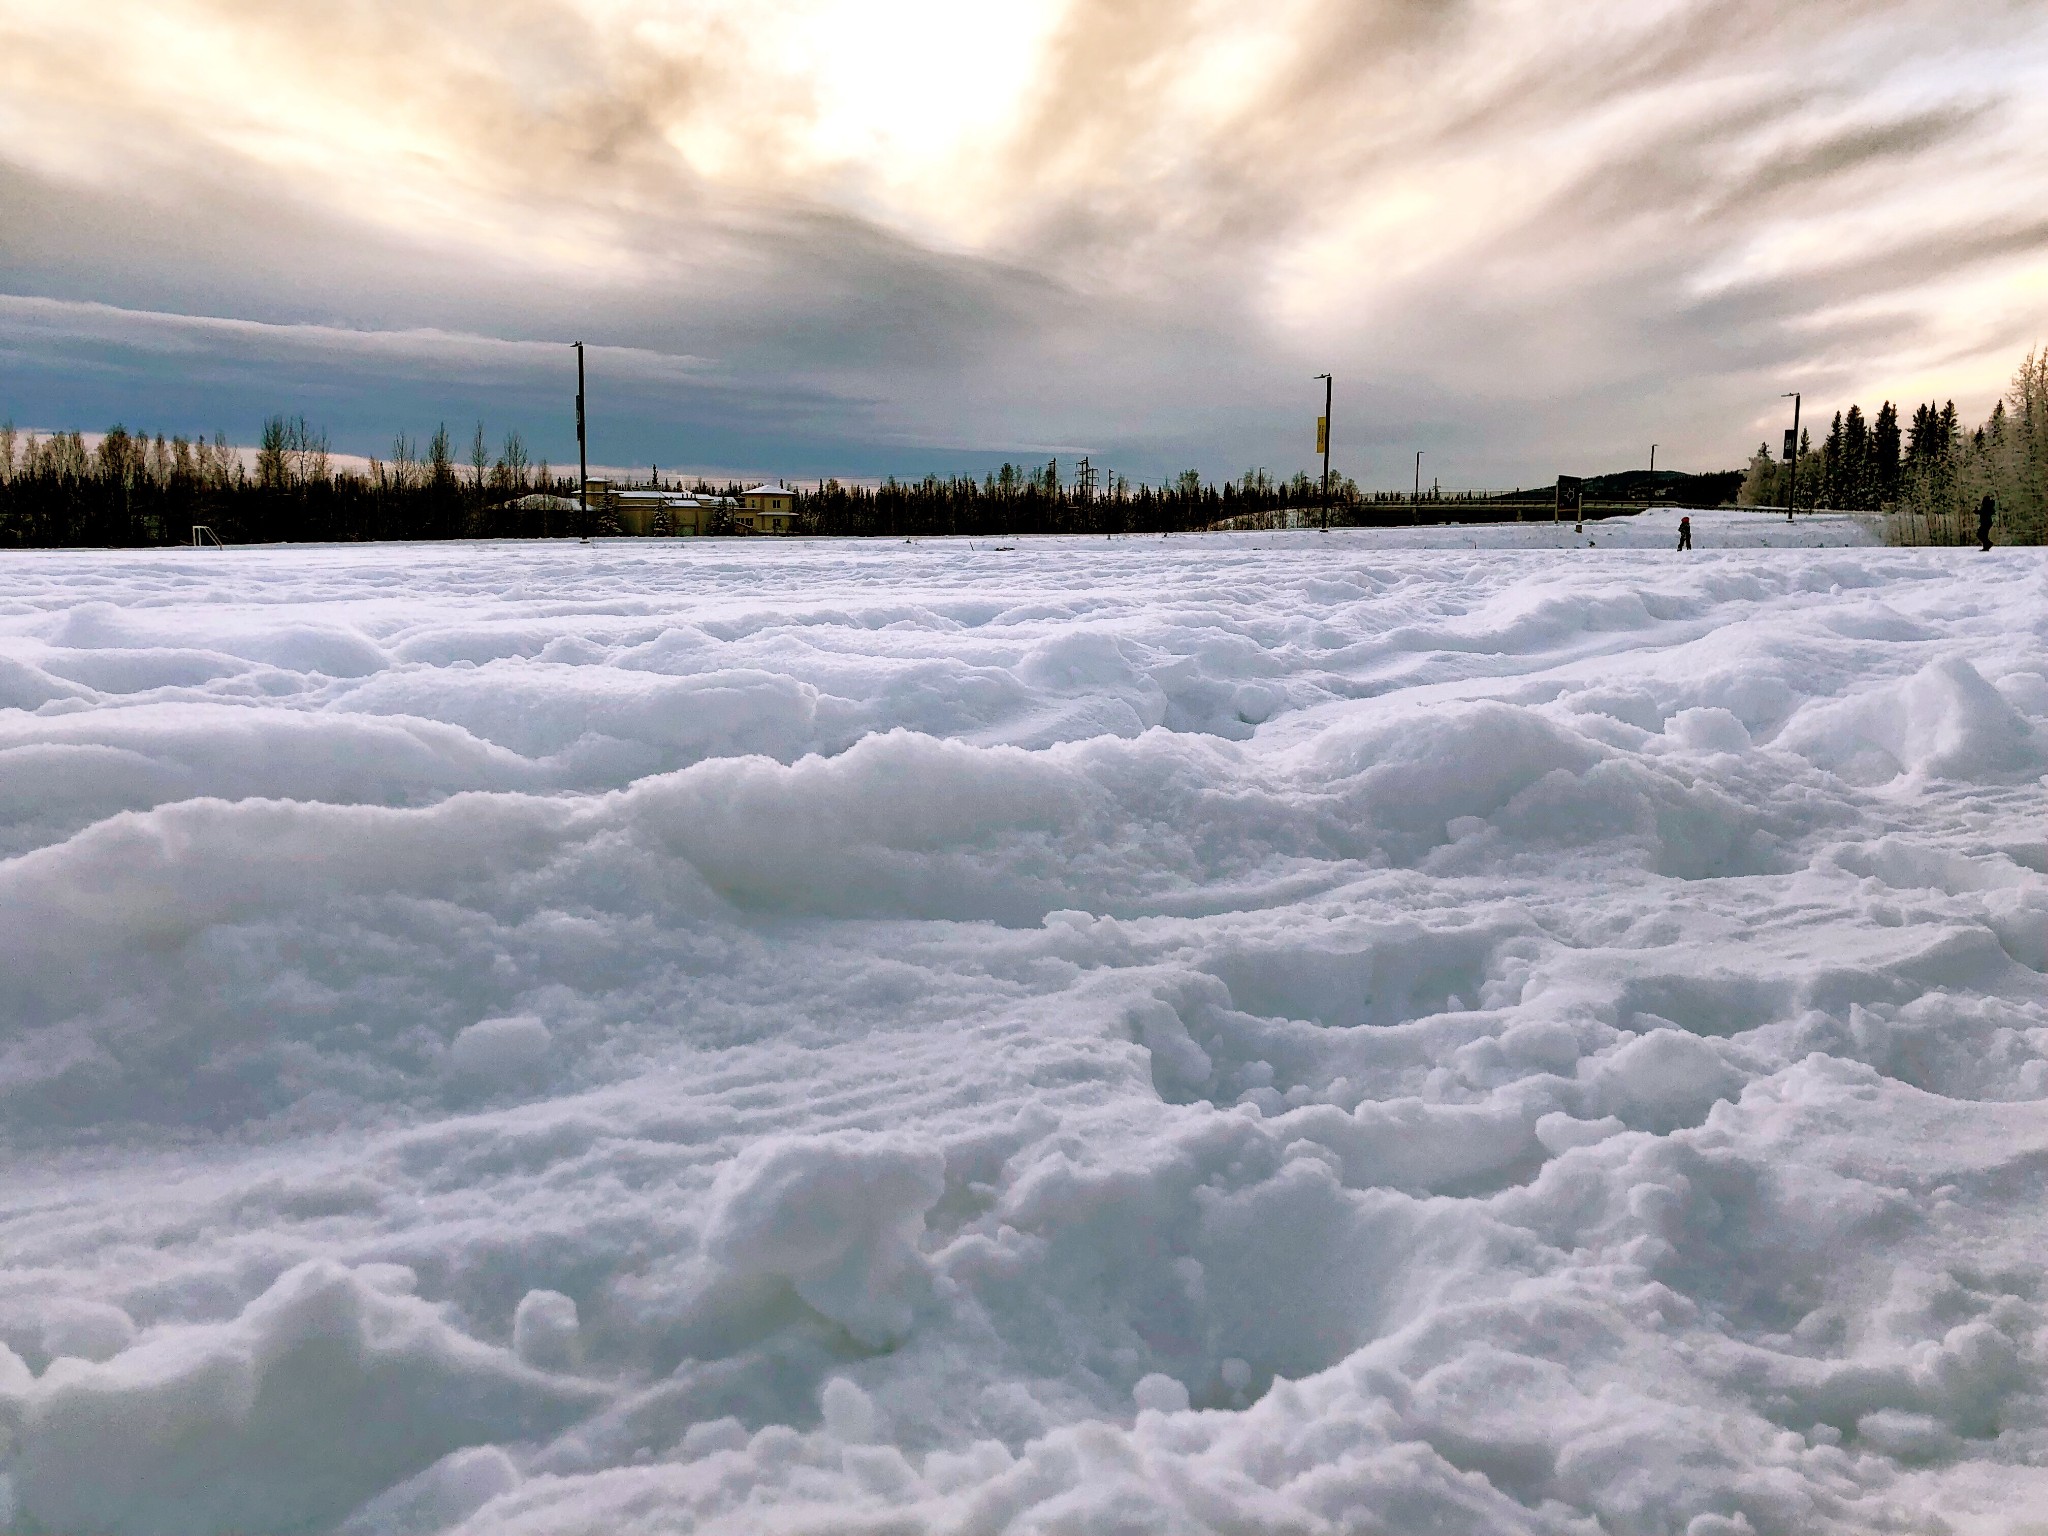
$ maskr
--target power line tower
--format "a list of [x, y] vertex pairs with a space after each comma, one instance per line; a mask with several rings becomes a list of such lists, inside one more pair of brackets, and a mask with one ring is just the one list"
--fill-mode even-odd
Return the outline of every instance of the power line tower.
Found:
[[1088, 457], [1084, 456], [1079, 461], [1075, 476], [1075, 489], [1079, 498], [1085, 501], [1093, 499], [1096, 493], [1098, 474]]

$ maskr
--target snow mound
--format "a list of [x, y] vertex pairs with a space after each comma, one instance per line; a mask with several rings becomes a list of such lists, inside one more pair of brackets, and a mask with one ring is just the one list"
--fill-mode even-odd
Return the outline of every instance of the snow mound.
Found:
[[523, 1362], [543, 1370], [571, 1370], [579, 1363], [581, 1351], [579, 1315], [574, 1299], [557, 1291], [538, 1289], [528, 1292], [520, 1301], [513, 1318], [513, 1350]]
[[1850, 698], [1809, 708], [1787, 727], [1780, 744], [1866, 784], [1906, 774], [1969, 780], [2015, 773], [2038, 773], [2045, 764], [2036, 731], [1965, 658], [1949, 657], [1934, 661], [1904, 680]]
[[506, 1453], [493, 1445], [453, 1451], [426, 1469], [371, 1500], [339, 1528], [339, 1536], [433, 1536], [464, 1521], [495, 1498], [520, 1486], [520, 1471]]
[[0, 630], [0, 1526], [25, 1536], [829, 1531], [1463, 1531], [1541, 1536], [1989, 1535], [2047, 1503], [2048, 1329], [2038, 1171], [2048, 1163], [2048, 855], [2039, 820], [2048, 683], [2019, 637], [2039, 629], [2039, 566], [2026, 552], [1882, 551], [1851, 521], [1698, 513], [1690, 555], [1664, 512], [1608, 524], [1131, 540], [659, 543], [37, 554], [18, 562]]
[[42, 1353], [53, 1359], [67, 1357], [93, 1362], [106, 1361], [126, 1349], [135, 1339], [137, 1328], [127, 1312], [109, 1302], [67, 1298], [59, 1301], [46, 1316], [41, 1336]]
[[326, 1260], [290, 1269], [229, 1324], [162, 1329], [101, 1364], [60, 1358], [16, 1399], [21, 1444], [12, 1480], [18, 1517], [31, 1529], [198, 1533], [301, 1529], [331, 1522], [465, 1443], [529, 1439], [582, 1417], [604, 1397], [600, 1388], [533, 1375], [508, 1355], [463, 1337], [423, 1302], [386, 1292]]
[[703, 1249], [724, 1287], [771, 1278], [787, 1281], [804, 1301], [869, 1347], [883, 1347], [908, 1332], [925, 1267], [918, 1248], [926, 1213], [944, 1192], [944, 1156], [936, 1149], [888, 1137], [844, 1133], [832, 1136], [772, 1139], [753, 1144], [722, 1171], [713, 1193]]
[[461, 1030], [449, 1046], [449, 1060], [454, 1072], [473, 1079], [494, 1080], [516, 1078], [539, 1070], [545, 1062], [553, 1036], [539, 1017], [523, 1015], [482, 1020]]

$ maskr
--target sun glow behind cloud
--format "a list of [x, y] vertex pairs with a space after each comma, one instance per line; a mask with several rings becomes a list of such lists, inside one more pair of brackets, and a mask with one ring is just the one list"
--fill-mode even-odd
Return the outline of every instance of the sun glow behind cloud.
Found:
[[883, 12], [854, 0], [813, 0], [783, 9], [755, 43], [751, 67], [764, 81], [802, 80], [814, 105], [799, 142], [804, 155], [794, 169], [840, 182], [868, 195], [874, 210], [900, 214], [905, 204], [936, 225], [976, 194], [965, 174], [973, 160], [989, 154], [1011, 129], [1039, 72], [1044, 47], [1064, 7], [1056, 4], [962, 5], [953, 0], [908, 0]]

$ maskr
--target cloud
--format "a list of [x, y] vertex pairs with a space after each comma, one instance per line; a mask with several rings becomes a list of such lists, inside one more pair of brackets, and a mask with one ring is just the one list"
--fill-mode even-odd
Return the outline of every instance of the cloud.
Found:
[[1985, 404], [2037, 329], [2048, 242], [2036, 213], [2048, 188], [2048, 16], [2020, 4], [1957, 11], [1929, 0], [1823, 0], [1791, 10], [1764, 0], [1265, 0], [1068, 0], [1000, 7], [820, 0], [357, 0], [350, 5], [114, 0], [58, 15], [24, 0], [0, 4], [0, 287], [70, 309], [0, 308], [0, 342], [28, 360], [0, 390], [0, 413], [150, 419], [150, 404], [308, 410], [372, 447], [408, 414], [511, 418], [539, 442], [563, 431], [555, 375], [565, 340], [602, 344], [621, 454], [804, 472], [937, 468], [1048, 444], [1080, 445], [1135, 473], [1305, 463], [1311, 371], [1339, 374], [1339, 466], [1381, 482], [1424, 445], [1455, 484], [1528, 479], [1664, 442], [1663, 462], [1737, 460], [1787, 387], [1846, 397], [1939, 388]]
[[[135, 349], [180, 356], [239, 350], [326, 364], [366, 364], [399, 372], [448, 372], [476, 380], [562, 364], [561, 344], [432, 329], [366, 330], [301, 322], [284, 324], [233, 318], [129, 310], [98, 303], [0, 295], [0, 334], [30, 346], [40, 336], [116, 342]], [[628, 346], [595, 346], [590, 351], [614, 373], [637, 381], [678, 382], [704, 371], [705, 360]]]

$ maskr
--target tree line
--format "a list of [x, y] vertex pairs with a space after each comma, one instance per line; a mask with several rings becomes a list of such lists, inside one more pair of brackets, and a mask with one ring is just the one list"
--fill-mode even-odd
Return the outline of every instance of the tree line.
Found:
[[2048, 540], [2048, 352], [2031, 351], [1984, 423], [1966, 429], [1953, 401], [1922, 403], [1902, 427], [1899, 409], [1889, 400], [1869, 419], [1856, 404], [1837, 414], [1818, 450], [1805, 430], [1796, 446], [1796, 492], [1793, 468], [1761, 443], [1751, 459], [1736, 501], [1745, 507], [1783, 507], [1795, 493], [1798, 507], [1883, 512], [1888, 539], [1905, 544], [1956, 544], [1976, 541], [1976, 510], [1987, 494], [1997, 507], [1996, 536], [2007, 543], [2038, 544]]
[[[1084, 459], [1070, 478], [1055, 458], [1038, 467], [1005, 464], [981, 477], [928, 475], [916, 481], [889, 477], [877, 486], [846, 485], [832, 478], [797, 498], [798, 532], [873, 537], [1000, 536], [1063, 533], [1104, 535], [1189, 532], [1231, 522], [1243, 526], [1285, 526], [1290, 512], [1320, 515], [1323, 504], [1320, 478], [1301, 473], [1283, 479], [1260, 467], [1217, 485], [1191, 469], [1158, 486], [1134, 481], [1122, 474], [1099, 475]], [[1349, 477], [1332, 476], [1329, 505], [1333, 523], [1357, 521], [1373, 503]]]
[[213, 439], [135, 435], [117, 424], [91, 449], [76, 431], [37, 437], [0, 425], [0, 546], [141, 546], [189, 543], [195, 527], [206, 527], [226, 543], [536, 537], [617, 532], [616, 526], [571, 512], [575, 481], [557, 476], [544, 459], [535, 464], [515, 431], [493, 451], [480, 424], [465, 452], [459, 451], [444, 423], [423, 447], [400, 433], [386, 458], [371, 458], [363, 469], [336, 467], [326, 435], [301, 416], [267, 418], [253, 458], [217, 433]]
[[[460, 450], [444, 423], [423, 445], [403, 433], [362, 468], [338, 466], [325, 434], [301, 416], [268, 418], [252, 455], [226, 441], [139, 435], [116, 425], [91, 449], [76, 431], [25, 440], [10, 427], [0, 427], [0, 546], [185, 544], [201, 526], [226, 543], [592, 536], [620, 533], [619, 523], [603, 506], [578, 507], [574, 480], [533, 459], [516, 431], [492, 448], [481, 423]], [[796, 533], [851, 537], [1007, 536], [1041, 534], [1159, 534], [1216, 528], [1272, 528], [1326, 521], [1339, 527], [1489, 519], [1499, 513], [1471, 503], [1474, 495], [1548, 505], [1550, 488], [1504, 493], [1420, 493], [1362, 490], [1350, 476], [1333, 475], [1326, 500], [1320, 476], [1255, 468], [1217, 484], [1191, 469], [1157, 485], [1053, 459], [1039, 465], [1006, 464], [980, 477], [965, 474], [857, 485], [830, 479], [794, 492]], [[1588, 494], [1647, 500], [1675, 493], [1725, 501], [1738, 475], [1628, 474], [1587, 481]], [[621, 483], [737, 498], [741, 486], [661, 477], [652, 467], [646, 478]]]
[[[533, 459], [516, 430], [493, 446], [481, 423], [460, 447], [442, 423], [424, 445], [403, 433], [362, 467], [338, 466], [324, 432], [301, 415], [268, 417], [252, 455], [225, 439], [133, 434], [118, 424], [90, 449], [77, 431], [28, 437], [0, 424], [0, 547], [184, 545], [201, 526], [226, 543], [592, 536], [621, 531], [604, 507], [579, 508], [574, 480]], [[1157, 486], [1098, 471], [1085, 459], [1066, 474], [1056, 459], [1039, 466], [1004, 465], [988, 473], [853, 485], [830, 479], [795, 493], [796, 532], [817, 535], [888, 537], [1175, 533], [1218, 527], [1273, 527], [1326, 519], [1332, 526], [1371, 526], [1498, 516], [1433, 489], [1422, 492], [1426, 515], [1407, 492], [1363, 492], [1350, 476], [1334, 475], [1326, 499], [1319, 477], [1254, 469], [1216, 484], [1190, 469]], [[1902, 428], [1899, 410], [1887, 400], [1871, 418], [1857, 404], [1837, 413], [1819, 449], [1806, 432], [1798, 446], [1798, 502], [1802, 509], [1882, 510], [1897, 543], [1951, 543], [1974, 536], [1974, 507], [1989, 492], [1999, 504], [1998, 538], [2036, 544], [2048, 537], [2048, 353], [2031, 353], [1985, 423], [1963, 429], [1953, 403], [1921, 405]], [[1696, 476], [1631, 472], [1586, 481], [1586, 495], [1707, 505], [1784, 506], [1792, 475], [1763, 444], [1743, 472]], [[641, 484], [735, 497], [740, 485], [666, 481], [654, 469]], [[1541, 505], [1552, 493], [1540, 488], [1488, 498]]]
[[[1796, 493], [1799, 507], [1875, 511], [1899, 496], [1903, 475], [1902, 442], [1897, 406], [1886, 400], [1873, 419], [1867, 419], [1859, 404], [1837, 413], [1820, 450], [1813, 449], [1811, 429], [1802, 430], [1797, 448], [1797, 486], [1794, 490], [1792, 468], [1773, 455], [1767, 442], [1751, 458], [1737, 501], [1744, 506], [1784, 507]], [[1917, 452], [1921, 439], [1916, 435], [1913, 446]], [[1920, 416], [1924, 418], [1930, 408], [1922, 407]]]
[[[142, 546], [189, 543], [197, 526], [228, 543], [597, 536], [621, 532], [604, 507], [579, 508], [574, 480], [533, 459], [516, 431], [492, 447], [481, 424], [461, 448], [443, 423], [423, 446], [403, 433], [362, 468], [338, 466], [326, 435], [301, 416], [268, 418], [252, 456], [226, 441], [138, 435], [117, 424], [92, 448], [77, 431], [25, 438], [10, 426], [0, 427], [0, 546]], [[980, 478], [964, 475], [860, 486], [829, 480], [795, 494], [798, 533], [852, 536], [1012, 535], [1046, 533], [1151, 533], [1189, 531], [1235, 520], [1242, 526], [1283, 525], [1289, 509], [1321, 507], [1321, 480], [1301, 473], [1285, 479], [1259, 468], [1218, 486], [1190, 470], [1156, 487], [1082, 465], [1069, 476], [1056, 459], [1039, 466], [1004, 465]], [[1338, 524], [1387, 519], [1387, 508], [1406, 509], [1406, 498], [1365, 494], [1349, 477], [1335, 476], [1330, 490], [1330, 519]], [[620, 482], [736, 498], [742, 486], [663, 478], [652, 468], [644, 480]]]

